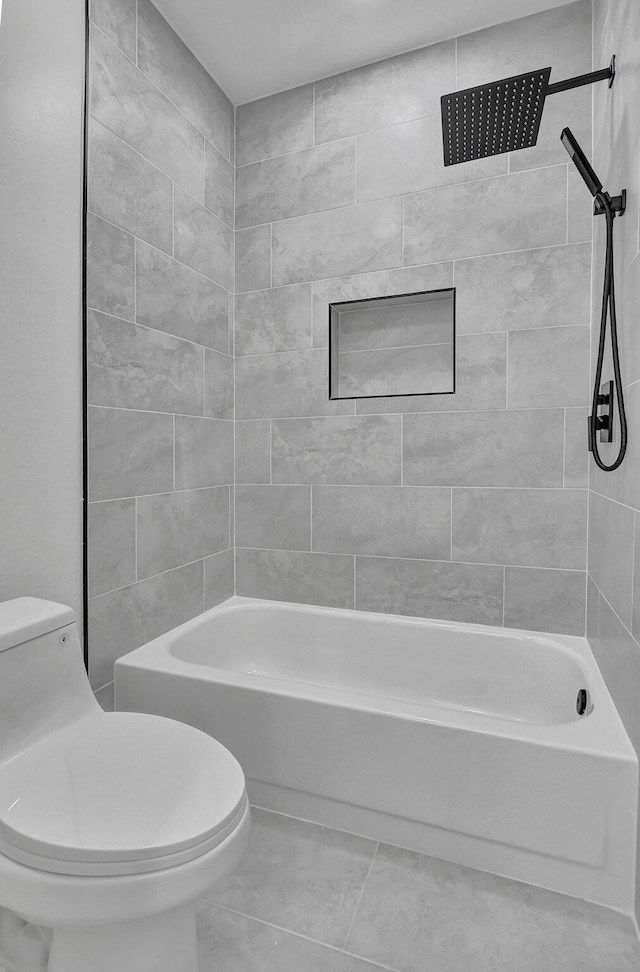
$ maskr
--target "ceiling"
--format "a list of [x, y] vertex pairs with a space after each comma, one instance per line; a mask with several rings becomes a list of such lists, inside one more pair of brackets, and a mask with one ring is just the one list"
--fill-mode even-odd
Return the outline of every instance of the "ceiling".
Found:
[[387, 57], [563, 4], [571, 0], [154, 0], [155, 4], [236, 105]]

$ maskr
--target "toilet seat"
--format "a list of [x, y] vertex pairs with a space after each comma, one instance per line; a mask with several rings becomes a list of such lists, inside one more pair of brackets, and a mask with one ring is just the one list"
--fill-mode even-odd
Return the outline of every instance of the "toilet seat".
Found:
[[0, 853], [13, 860], [50, 873], [94, 876], [143, 873], [167, 868], [192, 860], [222, 842], [238, 826], [246, 813], [247, 801], [243, 772], [234, 757], [219, 743], [203, 732], [173, 720], [136, 713], [100, 713], [73, 723], [0, 766]]

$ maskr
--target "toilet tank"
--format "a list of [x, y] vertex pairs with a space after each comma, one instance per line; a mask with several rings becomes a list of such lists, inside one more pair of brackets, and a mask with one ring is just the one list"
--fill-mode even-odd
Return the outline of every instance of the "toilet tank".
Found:
[[27, 748], [47, 735], [87, 715], [101, 711], [94, 697], [85, 671], [77, 627], [72, 609], [50, 601], [27, 597], [0, 602], [0, 763]]

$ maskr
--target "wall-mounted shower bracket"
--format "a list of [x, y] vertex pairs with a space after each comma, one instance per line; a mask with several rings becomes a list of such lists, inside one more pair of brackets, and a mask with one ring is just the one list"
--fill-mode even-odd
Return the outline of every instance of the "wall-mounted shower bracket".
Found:
[[608, 86], [611, 87], [615, 77], [615, 55], [613, 55], [608, 68], [587, 73], [576, 77], [553, 83], [547, 84], [546, 89], [546, 95], [560, 92], [602, 80], [608, 80]]
[[[614, 382], [611, 380], [601, 384], [597, 400], [598, 406], [602, 406], [603, 410], [600, 414], [596, 416], [596, 430], [600, 432], [600, 441], [610, 443], [613, 441], [614, 391]], [[589, 438], [589, 451], [593, 451], [590, 433]], [[590, 423], [591, 419], [589, 416], [589, 429], [591, 429]]]
[[[624, 214], [626, 207], [627, 192], [624, 188], [619, 195], [608, 198], [610, 208], [613, 213], [620, 216]], [[594, 216], [603, 215], [607, 210], [600, 199], [595, 198], [593, 212]]]

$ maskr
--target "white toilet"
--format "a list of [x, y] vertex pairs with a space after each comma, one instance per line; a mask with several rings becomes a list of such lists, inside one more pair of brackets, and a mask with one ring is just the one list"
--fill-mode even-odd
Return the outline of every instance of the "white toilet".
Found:
[[135, 713], [104, 713], [94, 698], [82, 662], [79, 639], [72, 609], [44, 600], [21, 598], [0, 603], [0, 903], [29, 921], [54, 929], [48, 972], [198, 972], [194, 903], [236, 865], [247, 843], [250, 817], [243, 773], [234, 756], [208, 735], [173, 720]]

